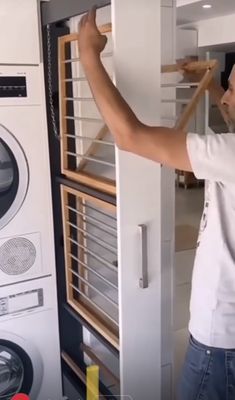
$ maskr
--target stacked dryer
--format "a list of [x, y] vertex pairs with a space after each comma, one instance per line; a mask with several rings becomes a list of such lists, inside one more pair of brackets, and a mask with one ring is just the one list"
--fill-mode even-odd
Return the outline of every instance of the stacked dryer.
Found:
[[1, 56], [0, 73], [0, 398], [6, 400], [11, 399], [14, 394], [19, 392], [28, 394], [32, 400], [58, 400], [62, 399], [57, 306], [54, 244], [48, 142], [43, 68], [40, 45], [39, 1], [35, 0], [0, 0], [0, 52]]

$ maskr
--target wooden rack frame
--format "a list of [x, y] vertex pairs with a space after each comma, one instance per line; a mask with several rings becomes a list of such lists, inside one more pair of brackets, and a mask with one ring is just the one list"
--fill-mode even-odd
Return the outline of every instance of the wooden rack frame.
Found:
[[[69, 148], [68, 139], [68, 121], [66, 118], [66, 112], [68, 100], [66, 82], [66, 46], [79, 40], [79, 34], [70, 34], [61, 37], [58, 39], [59, 57], [59, 80], [60, 102], [60, 118], [61, 122], [60, 126], [61, 144], [61, 159], [62, 173], [68, 177], [83, 184], [98, 190], [112, 195], [116, 195], [116, 186], [113, 180], [82, 171], [86, 164], [86, 158], [89, 157], [95, 153], [97, 148], [98, 142], [103, 140], [108, 131], [108, 127], [104, 124], [94, 139], [88, 151], [84, 154], [84, 158], [77, 170], [71, 170], [68, 165], [68, 161], [67, 152]], [[106, 24], [99, 28], [100, 32], [104, 34], [111, 32], [111, 24]]]
[[[186, 77], [190, 74], [194, 74], [198, 79], [198, 85], [196, 90], [192, 98], [183, 112], [178, 119], [175, 125], [175, 128], [185, 130], [190, 120], [193, 115], [200, 99], [207, 89], [209, 93], [215, 101], [217, 105], [220, 110], [224, 120], [227, 125], [228, 123], [228, 117], [225, 109], [220, 100], [223, 95], [224, 91], [221, 86], [216, 83], [213, 77], [214, 73], [218, 66], [218, 60], [211, 60], [209, 61], [196, 61], [182, 62], [175, 64], [162, 66], [161, 71], [163, 73], [171, 73], [178, 72], [182, 73], [182, 77]], [[187, 82], [184, 83], [187, 85]]]
[[[194, 79], [192, 83], [192, 88], [195, 83], [196, 89], [192, 98], [185, 108], [183, 112], [179, 117], [174, 126], [174, 128], [186, 131], [189, 123], [197, 107], [199, 102], [206, 90], [207, 90], [216, 103], [227, 126], [228, 124], [228, 116], [225, 109], [220, 100], [224, 92], [223, 88], [217, 84], [213, 77], [214, 73], [218, 66], [218, 60], [212, 60], [208, 61], [182, 61], [176, 64], [162, 66], [161, 73], [173, 73], [177, 72], [181, 73], [183, 78], [190, 80], [190, 76], [193, 75]], [[179, 185], [179, 179], [180, 175], [184, 176], [184, 186], [187, 187], [189, 182], [196, 182], [195, 174], [184, 171], [176, 170], [177, 178], [177, 182]], [[188, 85], [186, 81], [184, 85]], [[195, 80], [198, 84], [196, 86]]]
[[[61, 185], [61, 191], [63, 218], [64, 247], [66, 274], [66, 282], [67, 302], [89, 323], [105, 338], [116, 348], [119, 349], [119, 341], [118, 322], [114, 323], [112, 317], [108, 318], [107, 313], [103, 312], [101, 308], [95, 305], [89, 298], [88, 290], [89, 286], [87, 279], [87, 265], [85, 257], [86, 245], [85, 241], [87, 236], [86, 225], [87, 217], [80, 217], [80, 211], [75, 215], [72, 211], [73, 221], [71, 221], [71, 213], [69, 213], [69, 197], [76, 205], [76, 210], [81, 210], [85, 203], [100, 210], [101, 209], [109, 215], [110, 212], [116, 214], [116, 207], [111, 204], [90, 196], [68, 187]], [[72, 234], [70, 229], [71, 223], [76, 226], [77, 236], [77, 241], [71, 239]], [[74, 256], [73, 247], [77, 242], [79, 246], [79, 256]], [[114, 265], [112, 269], [117, 269]]]

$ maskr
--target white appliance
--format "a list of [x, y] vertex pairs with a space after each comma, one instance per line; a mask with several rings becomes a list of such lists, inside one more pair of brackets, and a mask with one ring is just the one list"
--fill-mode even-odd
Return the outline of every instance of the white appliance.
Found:
[[0, 5], [0, 29], [1, 33], [0, 38], [0, 44], [1, 64], [40, 64], [40, 55], [41, 51], [40, 47], [39, 34], [40, 29], [39, 20], [39, 13], [40, 1], [34, 0], [1, 0]]
[[50, 174], [44, 81], [42, 55], [40, 17], [40, 0], [1, 0], [0, 5], [0, 52], [1, 56], [0, 73], [0, 286], [21, 282], [34, 278], [50, 275], [55, 275], [55, 264], [51, 194]]
[[50, 174], [45, 102], [43, 74], [42, 65], [36, 66], [0, 66], [0, 286], [52, 274], [54, 273], [54, 253], [53, 230], [51, 199]]
[[40, 18], [40, 0], [1, 0], [0, 5], [0, 29], [1, 33], [0, 46], [1, 59], [0, 70], [0, 399], [10, 400], [14, 394], [22, 392], [29, 395], [31, 400], [58, 400], [62, 399], [57, 301], [56, 288], [54, 243], [51, 192], [49, 156], [43, 65], [41, 57]]
[[60, 361], [58, 350], [59, 346], [56, 291], [53, 278], [47, 277], [33, 281], [1, 288], [0, 301], [0, 399], [9, 400], [17, 393], [23, 393], [28, 394], [31, 400], [62, 400]]

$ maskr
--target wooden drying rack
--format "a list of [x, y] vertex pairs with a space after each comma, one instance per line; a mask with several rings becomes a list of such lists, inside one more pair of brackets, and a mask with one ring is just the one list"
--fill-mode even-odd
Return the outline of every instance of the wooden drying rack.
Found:
[[[95, 303], [91, 302], [86, 293], [87, 271], [87, 267], [85, 255], [85, 250], [86, 246], [85, 241], [87, 236], [86, 227], [86, 215], [83, 209], [86, 203], [91, 204], [94, 209], [97, 208], [108, 213], [116, 214], [116, 208], [115, 206], [104, 201], [83, 193], [71, 188], [61, 185], [62, 212], [65, 262], [66, 283], [67, 303], [89, 323], [107, 340], [117, 349], [119, 349], [119, 338], [117, 325], [111, 318], [104, 315], [99, 309], [95, 307]], [[76, 208], [75, 210], [76, 220], [72, 225], [69, 214], [69, 199], [72, 195]], [[70, 227], [76, 225], [77, 237], [77, 241], [71, 236]], [[76, 244], [76, 248], [79, 248], [79, 258], [75, 257], [73, 250], [74, 244]], [[75, 273], [72, 266], [74, 260], [76, 260], [78, 267], [78, 269]], [[74, 284], [74, 278], [76, 277], [80, 278], [78, 282]], [[113, 267], [116, 273], [117, 273], [117, 269]], [[77, 294], [79, 294], [79, 299], [77, 298]]]
[[[66, 86], [66, 46], [71, 43], [79, 40], [79, 34], [75, 33], [60, 37], [58, 40], [59, 56], [59, 80], [60, 102], [60, 117], [61, 123], [60, 127], [62, 143], [61, 148], [61, 159], [62, 173], [68, 177], [85, 185], [109, 194], [114, 195], [116, 194], [116, 186], [114, 181], [107, 178], [99, 177], [93, 174], [84, 172], [82, 171], [87, 163], [86, 158], [92, 155], [96, 152], [98, 143], [104, 139], [105, 135], [109, 132], [108, 127], [104, 124], [94, 139], [94, 141], [84, 155], [85, 157], [81, 162], [77, 171], [73, 171], [69, 169], [68, 164], [67, 149], [68, 151], [68, 124], [66, 118], [67, 89]], [[99, 27], [100, 32], [103, 34], [111, 32], [111, 24], [106, 24]]]
[[[207, 90], [215, 102], [221, 113], [226, 125], [228, 126], [228, 116], [224, 107], [221, 103], [221, 99], [224, 93], [223, 89], [214, 79], [213, 75], [218, 66], [218, 60], [202, 61], [191, 61], [183, 60], [175, 64], [162, 66], [161, 73], [173, 73], [178, 72], [182, 74], [182, 78], [186, 79], [190, 82], [186, 81], [182, 84], [189, 87], [193, 87], [197, 83], [196, 89], [192, 97], [187, 106], [179, 117], [174, 126], [175, 129], [187, 131], [190, 120], [195, 112], [198, 104], [200, 100]], [[177, 178], [177, 183], [179, 184], [180, 175], [184, 177], [184, 183], [185, 189], [189, 184], [197, 182], [197, 181], [193, 173], [184, 171], [176, 170]]]
[[[207, 89], [211, 95], [214, 99], [217, 105], [220, 110], [226, 124], [228, 123], [228, 118], [224, 107], [221, 103], [220, 100], [224, 92], [221, 86], [217, 84], [213, 77], [214, 73], [218, 66], [218, 60], [211, 60], [209, 61], [182, 61], [176, 64], [162, 66], [161, 71], [163, 73], [169, 73], [180, 72], [185, 79], [188, 75], [193, 74], [199, 78], [198, 86], [193, 96], [188, 105], [180, 116], [178, 120], [175, 125], [175, 128], [185, 130], [197, 106], [200, 99]], [[190, 88], [190, 82], [184, 82], [186, 87], [188, 85]], [[194, 82], [193, 80], [192, 85], [193, 87]]]
[[[79, 40], [79, 34], [75, 33], [64, 36], [59, 38], [59, 61], [60, 103], [60, 113], [61, 125], [60, 129], [62, 142], [61, 149], [61, 157], [62, 173], [68, 177], [85, 185], [92, 188], [116, 196], [116, 182], [110, 179], [95, 175], [84, 171], [84, 168], [87, 164], [87, 159], [96, 153], [98, 144], [103, 141], [104, 137], [108, 132], [108, 127], [104, 124], [97, 134], [92, 143], [84, 155], [77, 169], [72, 171], [68, 165], [68, 122], [66, 118], [66, 107], [68, 98], [66, 84], [69, 79], [66, 79], [66, 63], [70, 62], [79, 61], [79, 59], [69, 60], [66, 59], [66, 46], [71, 43]], [[225, 108], [221, 105], [220, 100], [224, 92], [221, 86], [217, 84], [213, 77], [215, 71], [218, 65], [217, 60], [203, 61], [189, 61], [185, 60], [172, 65], [164, 65], [161, 69], [162, 74], [168, 74], [178, 72], [182, 74], [182, 78], [186, 79], [193, 74], [195, 79], [194, 85], [196, 88], [192, 97], [175, 123], [174, 128], [186, 131], [189, 123], [201, 98], [207, 89], [215, 101], [220, 110], [226, 124], [228, 124], [228, 120]], [[111, 32], [112, 28], [111, 24], [107, 24], [99, 27], [100, 32], [104, 34]], [[177, 171], [180, 174], [185, 172]], [[187, 81], [184, 85], [187, 86]], [[190, 81], [188, 85], [190, 88]]]

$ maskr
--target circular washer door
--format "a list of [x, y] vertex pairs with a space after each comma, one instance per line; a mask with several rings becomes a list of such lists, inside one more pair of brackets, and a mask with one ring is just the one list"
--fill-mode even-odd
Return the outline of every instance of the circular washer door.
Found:
[[19, 336], [1, 330], [0, 335], [0, 400], [11, 400], [14, 395], [18, 393], [23, 393], [29, 395], [31, 399], [36, 399], [41, 388], [43, 375], [43, 365], [41, 355], [33, 344], [28, 340], [23, 339]]
[[16, 394], [20, 392], [27, 394], [29, 394], [33, 383], [33, 369], [31, 361], [29, 357], [23, 349], [13, 343], [6, 341], [0, 341], [0, 383], [1, 381], [0, 390], [0, 399], [9, 400]]
[[14, 136], [2, 125], [0, 125], [0, 229], [7, 225], [20, 209], [24, 201], [28, 189], [29, 177], [28, 166], [24, 152], [21, 146]]

